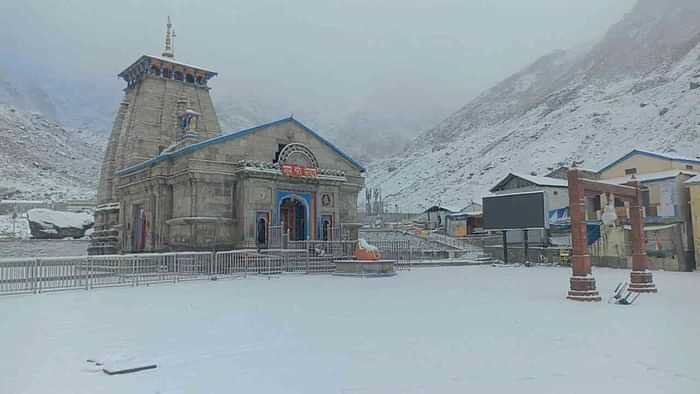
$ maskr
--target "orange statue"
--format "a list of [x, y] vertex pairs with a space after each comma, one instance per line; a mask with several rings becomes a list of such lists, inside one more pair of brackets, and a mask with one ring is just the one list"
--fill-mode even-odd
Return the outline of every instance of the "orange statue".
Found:
[[353, 253], [353, 257], [358, 260], [371, 261], [375, 261], [380, 260], [381, 256], [377, 247], [370, 245], [367, 241], [363, 239], [359, 239], [358, 242], [357, 247]]

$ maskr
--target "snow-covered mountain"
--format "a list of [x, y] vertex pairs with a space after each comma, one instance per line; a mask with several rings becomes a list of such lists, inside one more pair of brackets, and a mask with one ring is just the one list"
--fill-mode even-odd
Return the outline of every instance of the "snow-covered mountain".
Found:
[[700, 74], [700, 2], [696, 0], [640, 0], [632, 11], [608, 31], [601, 41], [589, 48], [555, 52], [538, 60], [533, 64], [487, 91], [439, 124], [416, 138], [400, 156], [375, 162], [370, 166], [368, 184], [381, 187], [389, 206], [397, 204], [402, 211], [415, 211], [437, 203], [460, 207], [489, 193], [488, 189], [509, 172], [514, 171], [543, 175], [552, 169], [575, 161], [583, 161], [585, 167], [597, 167], [637, 147], [662, 152], [671, 152], [693, 157], [700, 154]]
[[112, 98], [94, 83], [74, 81], [63, 81], [59, 78], [41, 80], [37, 78], [28, 78], [19, 73], [0, 70], [0, 198], [54, 199], [89, 198], [94, 197], [104, 150], [108, 135], [105, 131], [110, 123], [111, 111], [105, 110]]
[[35, 112], [29, 112], [4, 104], [0, 104], [0, 198], [53, 199], [94, 198], [100, 165], [104, 152], [107, 137], [89, 131], [65, 128]]

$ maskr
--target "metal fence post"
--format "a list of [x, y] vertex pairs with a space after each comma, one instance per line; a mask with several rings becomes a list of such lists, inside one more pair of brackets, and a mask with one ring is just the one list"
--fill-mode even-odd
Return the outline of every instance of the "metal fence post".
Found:
[[132, 286], [136, 286], [137, 285], [136, 280], [137, 282], [136, 273], [136, 259], [132, 259], [132, 278], [131, 282]]
[[83, 267], [84, 273], [83, 277], [85, 282], [85, 290], [89, 290], [89, 266], [91, 259], [89, 256], [87, 256], [84, 263]]
[[30, 289], [31, 287], [33, 293], [36, 294], [38, 293], [37, 273], [38, 269], [39, 260], [38, 258], [33, 261], [31, 266], [29, 267]]
[[212, 252], [209, 256], [209, 269], [208, 269], [210, 277], [216, 277], [216, 271], [215, 267], [216, 261], [216, 252]]
[[165, 257], [167, 257], [168, 267], [168, 271], [172, 274], [172, 278], [173, 284], [177, 282], [178, 275], [176, 261], [177, 260], [176, 255], [170, 255]]
[[35, 294], [40, 293], [41, 293], [41, 285], [42, 285], [40, 277], [41, 267], [41, 259], [37, 258], [36, 257], [33, 271], [34, 281], [35, 290]]

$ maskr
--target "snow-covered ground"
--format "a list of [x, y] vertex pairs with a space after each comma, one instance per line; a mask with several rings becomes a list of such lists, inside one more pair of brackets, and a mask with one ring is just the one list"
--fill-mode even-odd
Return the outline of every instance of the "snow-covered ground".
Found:
[[[634, 306], [578, 303], [564, 300], [570, 270], [562, 268], [498, 268], [480, 267], [414, 269], [391, 278], [369, 279], [326, 276], [286, 276], [281, 278], [207, 282], [134, 288], [119, 288], [0, 298], [0, 393], [378, 393], [696, 393], [700, 392], [700, 354], [698, 296], [700, 273], [654, 272], [660, 294], [642, 296]], [[100, 372], [88, 372], [84, 361], [90, 357], [107, 362], [132, 357], [156, 362], [159, 368], [129, 375], [108, 376]], [[605, 294], [630, 274], [625, 270], [595, 269], [600, 290]]]

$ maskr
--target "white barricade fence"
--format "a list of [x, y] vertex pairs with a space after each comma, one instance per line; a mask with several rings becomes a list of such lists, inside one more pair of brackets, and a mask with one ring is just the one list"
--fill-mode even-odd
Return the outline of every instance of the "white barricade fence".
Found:
[[[284, 273], [334, 273], [336, 260], [352, 258], [356, 242], [352, 241], [290, 241], [291, 249], [253, 249], [213, 252], [190, 252], [61, 257], [0, 259], [0, 294], [36, 293], [72, 289], [85, 289], [120, 286], [136, 286], [148, 284], [199, 280], [247, 277], [251, 275], [261, 275], [272, 276]], [[401, 241], [374, 242], [384, 259], [397, 260], [396, 269], [410, 269], [412, 257], [410, 245]]]
[[279, 275], [282, 271], [283, 260], [280, 256], [270, 255], [254, 250], [235, 250], [233, 251], [217, 252], [214, 259], [215, 265], [213, 271], [215, 275], [237, 277], [246, 277], [249, 275]]

